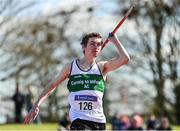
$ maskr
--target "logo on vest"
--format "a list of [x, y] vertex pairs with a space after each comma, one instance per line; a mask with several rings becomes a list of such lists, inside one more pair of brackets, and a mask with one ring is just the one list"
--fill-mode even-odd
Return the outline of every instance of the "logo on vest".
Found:
[[84, 88], [89, 88], [89, 86], [90, 85], [86, 84], [85, 83]]

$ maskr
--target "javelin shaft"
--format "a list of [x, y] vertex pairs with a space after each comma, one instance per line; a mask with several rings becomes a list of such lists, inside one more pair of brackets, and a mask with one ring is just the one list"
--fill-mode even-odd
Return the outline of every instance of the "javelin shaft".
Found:
[[[131, 6], [131, 7], [124, 16], [113, 30], [112, 32], [113, 36], [119, 28], [129, 15], [132, 11], [134, 7], [135, 6]], [[108, 37], [103, 44], [102, 47], [102, 49], [105, 47], [109, 40], [108, 41]]]

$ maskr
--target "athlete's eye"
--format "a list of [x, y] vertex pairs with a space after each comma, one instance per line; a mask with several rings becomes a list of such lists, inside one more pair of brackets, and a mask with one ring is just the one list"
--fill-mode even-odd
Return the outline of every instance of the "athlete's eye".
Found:
[[101, 43], [99, 42], [91, 42], [90, 45], [99, 47], [100, 45], [101, 47]]
[[96, 42], [97, 46], [101, 46], [101, 43], [100, 42]]

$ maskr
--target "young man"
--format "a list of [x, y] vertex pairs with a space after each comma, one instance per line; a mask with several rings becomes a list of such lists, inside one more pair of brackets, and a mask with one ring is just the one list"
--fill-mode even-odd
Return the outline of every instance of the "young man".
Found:
[[109, 35], [108, 40], [116, 47], [118, 55], [116, 58], [111, 59], [107, 61], [101, 61], [97, 62], [96, 59], [101, 50], [103, 42], [101, 35], [97, 33], [91, 33], [84, 36], [81, 43], [84, 56], [82, 59], [77, 59], [70, 63], [64, 66], [58, 78], [45, 90], [43, 92], [37, 101], [34, 105], [32, 109], [26, 117], [23, 123], [28, 124], [32, 120], [34, 120], [38, 113], [40, 104], [52, 93], [61, 82], [68, 78], [69, 80], [67, 86], [70, 92], [68, 99], [70, 105], [70, 109], [69, 113], [71, 121], [72, 122], [70, 128], [73, 130], [83, 130], [87, 129], [98, 130], [104, 130], [106, 121], [103, 111], [102, 100], [105, 87], [105, 83], [106, 77], [108, 72], [112, 71], [127, 63], [130, 59], [128, 54], [118, 39], [116, 35]]

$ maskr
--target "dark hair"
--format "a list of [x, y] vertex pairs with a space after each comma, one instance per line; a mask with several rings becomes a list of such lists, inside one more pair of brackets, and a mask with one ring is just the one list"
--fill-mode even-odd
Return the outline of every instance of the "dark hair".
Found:
[[[93, 33], [89, 33], [84, 35], [80, 44], [84, 46], [86, 46], [88, 42], [89, 38], [94, 37], [101, 38], [102, 40], [102, 36], [98, 33], [92, 32]], [[103, 43], [103, 39], [101, 42], [101, 46]]]

